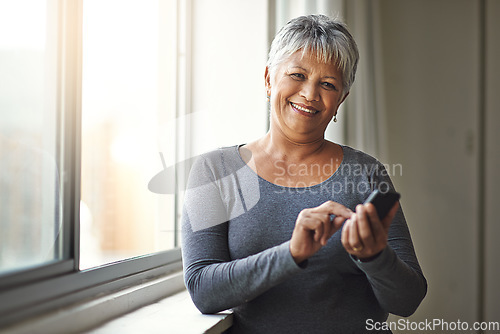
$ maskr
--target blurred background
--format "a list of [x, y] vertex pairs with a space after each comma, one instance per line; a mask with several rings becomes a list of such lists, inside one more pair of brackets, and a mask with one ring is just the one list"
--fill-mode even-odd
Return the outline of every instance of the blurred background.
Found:
[[[267, 132], [268, 114], [264, 85], [264, 71], [269, 44], [277, 30], [291, 18], [308, 13], [322, 13], [345, 20], [359, 45], [361, 57], [356, 81], [337, 118], [327, 131], [328, 139], [369, 152], [388, 166], [399, 166], [391, 176], [402, 196], [402, 204], [422, 268], [429, 284], [428, 295], [411, 320], [440, 319], [447, 321], [500, 321], [500, 270], [498, 264], [500, 227], [494, 212], [500, 201], [494, 190], [500, 188], [500, 177], [497, 172], [500, 161], [500, 93], [500, 1], [492, 0], [193, 0], [189, 1], [151, 0], [84, 0], [82, 53], [81, 270], [116, 261], [176, 247], [182, 194], [153, 194], [147, 186], [152, 177], [167, 167], [214, 148], [249, 142]], [[0, 1], [0, 138], [1, 185], [0, 218], [0, 272], [54, 260], [61, 220], [58, 216], [57, 124], [56, 31], [53, 9], [57, 1]]]

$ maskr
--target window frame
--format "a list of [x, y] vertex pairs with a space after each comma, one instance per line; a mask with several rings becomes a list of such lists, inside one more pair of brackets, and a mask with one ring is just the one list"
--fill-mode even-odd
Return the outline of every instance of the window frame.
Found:
[[[82, 45], [83, 0], [68, 1], [62, 0], [53, 0], [48, 3], [51, 8], [57, 8], [57, 52], [58, 62], [57, 75], [58, 155], [57, 165], [61, 172], [60, 177], [61, 183], [60, 190], [61, 200], [62, 240], [58, 240], [61, 250], [61, 260], [57, 260], [24, 270], [22, 269], [0, 276], [0, 328], [6, 327], [35, 316], [88, 299], [112, 293], [148, 280], [168, 275], [182, 270], [181, 253], [176, 236], [176, 248], [169, 250], [135, 257], [85, 270], [79, 270], [79, 251], [80, 241], [79, 224], [81, 147]], [[186, 47], [183, 54], [182, 69], [177, 74], [177, 80], [182, 82], [180, 91], [176, 92], [177, 99], [176, 108], [177, 115], [183, 114], [187, 99], [186, 88], [189, 82], [183, 78], [189, 65], [190, 48]], [[176, 0], [177, 14], [185, 15], [184, 24], [188, 23], [191, 11], [191, 1]], [[177, 139], [181, 140], [181, 149], [186, 148], [187, 129], [178, 129]], [[190, 45], [189, 31], [187, 31], [185, 44]], [[179, 40], [175, 41], [177, 49], [181, 48]], [[175, 215], [176, 227], [180, 214]], [[180, 201], [176, 199], [176, 207], [180, 207]], [[156, 300], [163, 296], [155, 296]]]

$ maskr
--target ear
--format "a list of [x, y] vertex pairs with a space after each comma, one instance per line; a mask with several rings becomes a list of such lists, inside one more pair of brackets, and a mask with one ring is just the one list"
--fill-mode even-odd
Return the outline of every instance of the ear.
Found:
[[339, 104], [337, 108], [337, 110], [334, 115], [335, 116], [337, 115], [339, 107], [338, 109], [339, 106], [340, 108], [340, 106], [345, 100], [349, 94], [349, 92], [347, 92], [342, 98]]
[[339, 106], [343, 103], [349, 94], [351, 92], [347, 92], [342, 98], [341, 103], [340, 101]]
[[265, 77], [265, 82], [266, 92], [267, 96], [270, 96], [271, 92], [270, 72], [270, 70], [269, 69], [266, 65], [264, 77]]

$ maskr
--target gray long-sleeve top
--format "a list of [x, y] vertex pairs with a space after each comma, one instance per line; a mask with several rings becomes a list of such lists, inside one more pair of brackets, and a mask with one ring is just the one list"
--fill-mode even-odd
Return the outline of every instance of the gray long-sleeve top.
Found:
[[315, 207], [331, 199], [353, 210], [357, 204], [364, 202], [373, 189], [393, 189], [393, 185], [382, 164], [365, 153], [343, 146], [344, 157], [337, 171], [328, 179], [317, 185], [299, 188], [290, 188], [276, 185], [260, 178], [242, 159], [236, 146], [221, 149], [202, 155], [192, 167], [185, 197], [182, 225], [182, 248], [184, 265], [185, 283], [196, 306], [204, 313], [213, 313], [232, 308], [234, 313], [233, 333], [367, 333], [367, 322], [384, 322], [390, 313], [407, 317], [414, 312], [427, 292], [427, 285], [417, 260], [403, 213], [400, 207], [390, 227], [387, 248], [371, 262], [359, 262], [346, 252], [340, 241], [341, 231], [337, 231], [325, 246], [300, 266], [295, 263], [289, 251], [289, 243], [297, 216], [302, 209]]

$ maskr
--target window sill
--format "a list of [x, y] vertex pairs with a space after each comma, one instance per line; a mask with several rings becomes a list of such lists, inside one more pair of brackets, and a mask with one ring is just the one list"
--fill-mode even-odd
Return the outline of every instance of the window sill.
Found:
[[129, 333], [208, 333], [212, 334], [221, 333], [232, 325], [232, 316], [230, 312], [226, 312], [215, 315], [203, 315], [197, 310], [184, 286], [182, 272], [171, 274], [101, 297], [76, 304], [23, 322], [2, 330], [2, 334], [47, 333], [90, 333], [94, 334]]
[[193, 304], [188, 292], [185, 290], [174, 295], [114, 320], [88, 332], [88, 334], [112, 334], [116, 333], [125, 334], [148, 333], [175, 333], [198, 334], [202, 333], [217, 334], [221, 333], [229, 328], [232, 324], [232, 314], [228, 311], [213, 315], [204, 315], [199, 312]]

